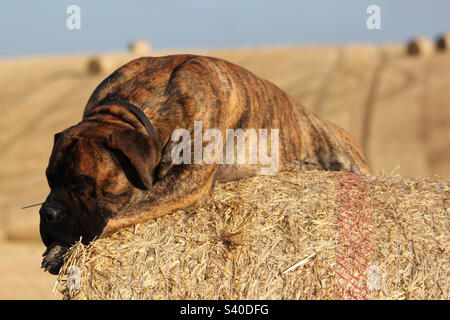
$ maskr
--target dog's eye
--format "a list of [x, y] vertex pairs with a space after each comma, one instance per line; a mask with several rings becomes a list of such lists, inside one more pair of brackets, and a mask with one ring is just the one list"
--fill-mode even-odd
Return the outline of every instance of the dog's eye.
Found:
[[82, 188], [85, 185], [81, 183], [72, 183], [69, 185], [70, 189], [74, 190], [78, 190]]
[[73, 183], [69, 184], [69, 187], [72, 191], [79, 192], [84, 190], [86, 186], [87, 185], [83, 183], [79, 183], [79, 182], [77, 183]]
[[108, 198], [114, 198], [116, 195], [113, 193], [105, 191], [102, 191], [103, 196], [104, 196]]
[[103, 190], [101, 192], [104, 197], [109, 201], [120, 201], [120, 199], [128, 195], [128, 193], [126, 192], [119, 194], [113, 193], [109, 191]]
[[87, 187], [92, 184], [92, 179], [89, 177], [85, 176], [81, 176], [74, 179], [73, 180], [69, 185], [69, 188], [74, 191], [81, 191], [85, 189]]

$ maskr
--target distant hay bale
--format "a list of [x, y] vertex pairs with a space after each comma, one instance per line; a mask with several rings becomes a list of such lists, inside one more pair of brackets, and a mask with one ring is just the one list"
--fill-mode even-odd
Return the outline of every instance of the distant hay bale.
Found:
[[88, 74], [96, 75], [97, 74], [108, 74], [112, 72], [120, 65], [116, 60], [118, 60], [113, 57], [107, 56], [96, 56], [89, 58], [87, 62], [87, 70]]
[[286, 172], [273, 176], [262, 176], [218, 186], [212, 198], [192, 207], [158, 219], [120, 231], [109, 238], [100, 239], [87, 246], [78, 243], [70, 250], [58, 279], [59, 288], [65, 299], [449, 299], [449, 242], [448, 236], [449, 182], [381, 176], [369, 177], [337, 172], [312, 171], [308, 172]]
[[129, 46], [129, 51], [125, 54], [109, 54], [94, 56], [89, 58], [86, 65], [87, 73], [91, 75], [106, 74], [112, 73], [114, 71], [119, 67], [124, 64], [130, 61], [139, 57], [146, 56], [150, 55], [150, 43], [143, 41], [134, 41]]
[[139, 56], [137, 57], [143, 56], [147, 56], [149, 55], [151, 51], [151, 47], [149, 43], [149, 42], [141, 40], [137, 41], [133, 41], [129, 46], [129, 52], [134, 56]]
[[424, 37], [419, 37], [410, 41], [407, 45], [407, 46], [406, 50], [408, 55], [423, 56], [429, 55], [433, 53], [434, 51], [434, 46], [432, 42], [428, 39]]
[[450, 33], [445, 33], [438, 37], [436, 44], [436, 47], [438, 51], [447, 51], [449, 50], [450, 42]]

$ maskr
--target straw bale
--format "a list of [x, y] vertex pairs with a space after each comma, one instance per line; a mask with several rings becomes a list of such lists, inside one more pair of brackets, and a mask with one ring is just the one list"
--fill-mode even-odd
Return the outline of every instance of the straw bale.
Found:
[[116, 69], [120, 64], [120, 62], [115, 59], [111, 56], [104, 55], [102, 56], [95, 56], [88, 59], [87, 64], [87, 70], [88, 74], [96, 75], [97, 74], [106, 74], [110, 73]]
[[151, 50], [151, 46], [149, 42], [141, 40], [137, 40], [139, 41], [134, 41], [129, 44], [129, 52], [134, 56], [147, 56], [150, 54]]
[[213, 195], [190, 208], [118, 232], [109, 238], [99, 239], [87, 246], [77, 243], [69, 252], [57, 282], [58, 287], [66, 299], [449, 299], [449, 220], [449, 181], [409, 178], [394, 176], [362, 176], [346, 173], [319, 171], [302, 172], [290, 171], [271, 176], [261, 176], [217, 186]]
[[407, 46], [406, 50], [408, 55], [424, 56], [432, 54], [434, 51], [435, 46], [434, 45], [428, 38], [422, 37], [417, 37], [419, 38], [412, 39], [407, 45]]
[[450, 33], [445, 33], [441, 35], [440, 35], [438, 39], [436, 44], [437, 50], [442, 51], [447, 51], [449, 50], [450, 42]]

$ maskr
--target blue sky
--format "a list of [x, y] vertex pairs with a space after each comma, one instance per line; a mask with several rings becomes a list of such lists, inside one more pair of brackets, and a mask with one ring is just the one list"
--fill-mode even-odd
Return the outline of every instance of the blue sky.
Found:
[[[132, 39], [148, 39], [156, 49], [185, 48], [217, 48], [290, 44], [343, 44], [359, 42], [371, 42], [376, 43], [405, 41], [416, 35], [425, 35], [433, 38], [443, 31], [450, 31], [450, 0], [297, 0], [150, 0], [146, 1], [130, 0], [125, 1], [103, 0], [28, 0], [2, 0], [0, 4], [0, 56], [18, 56], [40, 54], [56, 54], [118, 50], [123, 50]], [[381, 10], [381, 30], [368, 30], [366, 26], [366, 8], [372, 4], [378, 5]], [[67, 15], [66, 10], [70, 4], [77, 4], [81, 10], [81, 30], [69, 30], [66, 26]]]

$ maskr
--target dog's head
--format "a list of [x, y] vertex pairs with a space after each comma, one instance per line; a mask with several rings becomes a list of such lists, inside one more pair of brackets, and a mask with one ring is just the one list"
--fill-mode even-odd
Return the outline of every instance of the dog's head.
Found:
[[108, 219], [113, 218], [140, 200], [145, 192], [152, 187], [153, 180], [152, 175], [160, 157], [160, 151], [156, 139], [137, 130], [117, 124], [82, 121], [77, 125], [55, 135], [53, 149], [46, 172], [47, 178], [51, 191], [40, 210], [40, 229], [42, 240], [47, 247], [56, 243], [60, 245], [70, 245], [81, 238], [83, 243], [87, 243], [102, 233]]

